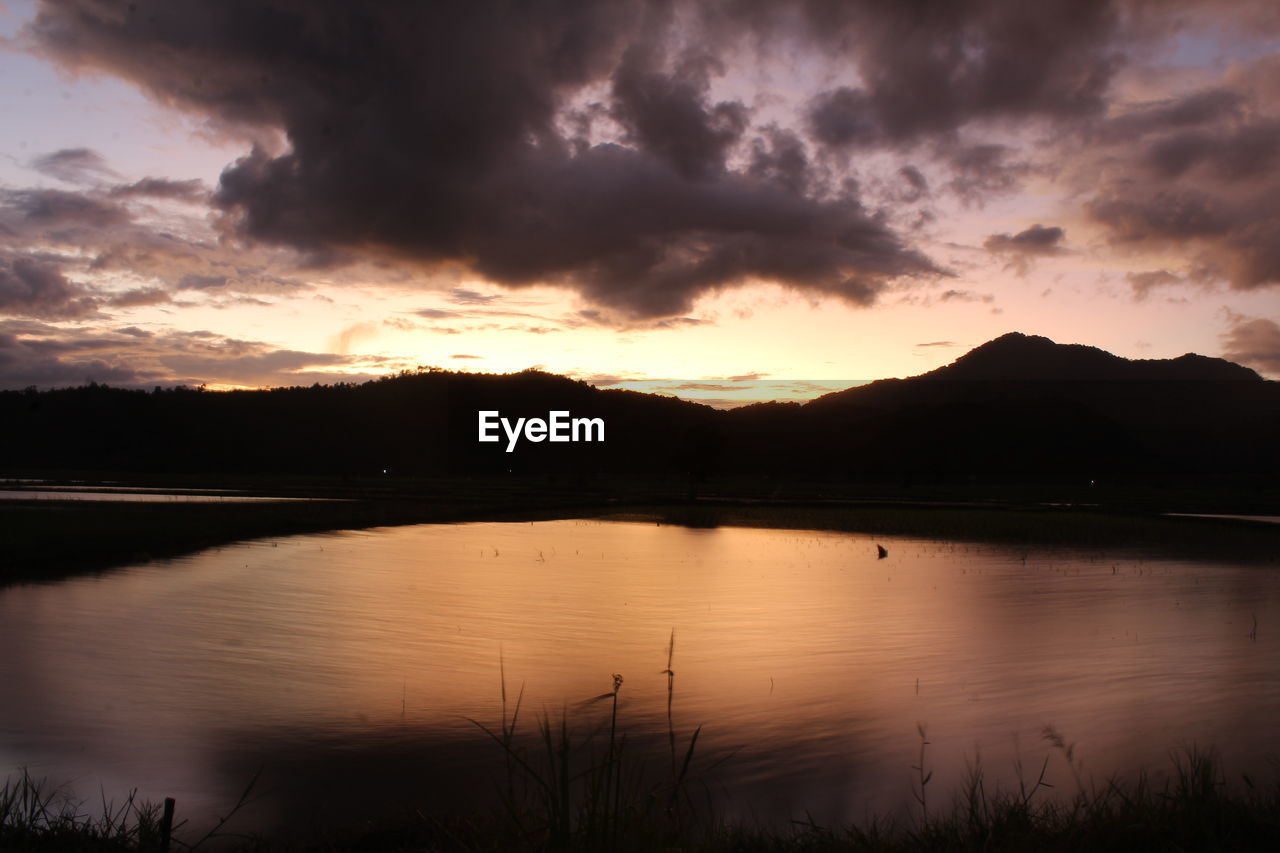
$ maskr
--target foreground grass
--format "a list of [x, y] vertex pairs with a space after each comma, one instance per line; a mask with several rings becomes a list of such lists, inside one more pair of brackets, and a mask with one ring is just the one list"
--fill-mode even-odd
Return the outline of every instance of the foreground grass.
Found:
[[[784, 828], [718, 823], [704, 815], [673, 815], [665, 790], [627, 791], [610, 803], [599, 798], [610, 775], [566, 777], [569, 799], [554, 805], [529, 801], [482, 815], [425, 818], [333, 831], [307, 841], [258, 838], [215, 844], [216, 848], [265, 853], [301, 851], [437, 851], [441, 853], [491, 851], [579, 851], [723, 853], [811, 853], [915, 851], [1235, 851], [1273, 851], [1280, 848], [1280, 786], [1259, 787], [1247, 779], [1231, 787], [1212, 754], [1191, 752], [1175, 760], [1172, 778], [1156, 787], [1145, 774], [1128, 783], [1116, 780], [1090, 787], [1065, 800], [1049, 800], [1036, 784], [1019, 791], [987, 791], [979, 770], [949, 808], [900, 822], [873, 820], [850, 827], [826, 827], [805, 821]], [[55, 805], [50, 794], [25, 777], [0, 789], [0, 849], [7, 851], [124, 851], [142, 853], [160, 850], [154, 807], [134, 805], [96, 817], [86, 816], [77, 806]], [[176, 837], [172, 850], [189, 850], [202, 846]], [[596, 771], [612, 771], [615, 756], [596, 762]], [[553, 755], [561, 749], [553, 728], [549, 747]], [[42, 804], [33, 810], [22, 798]]]
[[25, 771], [0, 786], [0, 851], [135, 851], [158, 850], [163, 846], [160, 809], [150, 804], [139, 804], [132, 795], [120, 806], [105, 802], [95, 811], [87, 811], [83, 803], [77, 803], [43, 780], [34, 779]]

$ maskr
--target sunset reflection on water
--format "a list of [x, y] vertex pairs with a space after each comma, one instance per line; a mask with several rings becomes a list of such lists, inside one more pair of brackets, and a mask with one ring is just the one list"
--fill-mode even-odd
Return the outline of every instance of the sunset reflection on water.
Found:
[[[1168, 751], [1194, 742], [1217, 747], [1231, 770], [1258, 772], [1280, 743], [1275, 733], [1280, 579], [1268, 568], [1146, 558], [1140, 551], [1107, 555], [822, 532], [732, 528], [696, 529], [631, 522], [560, 521], [403, 527], [253, 542], [103, 575], [0, 590], [0, 678], [10, 699], [0, 707], [0, 761], [93, 791], [137, 788], [147, 797], [177, 796], [192, 819], [224, 809], [258, 766], [279, 803], [327, 779], [355, 775], [372, 800], [420, 796], [406, 778], [445, 789], [437, 803], [487, 786], [495, 749], [467, 719], [498, 725], [502, 663], [512, 701], [523, 685], [525, 727], [543, 710], [592, 719], [574, 704], [610, 689], [612, 673], [624, 675], [620, 714], [630, 736], [661, 765], [665, 734], [667, 645], [674, 630], [674, 723], [682, 738], [703, 725], [698, 755], [703, 764], [733, 753], [709, 778], [725, 809], [774, 817], [803, 814], [835, 820], [906, 808], [922, 723], [940, 802], [961, 782], [966, 763], [981, 754], [991, 783], [1014, 784], [1014, 760], [1038, 767], [1051, 748], [1041, 735], [1051, 725], [1073, 743], [1088, 775], [1166, 768]], [[1054, 751], [1048, 773], [1071, 794], [1066, 759]]]

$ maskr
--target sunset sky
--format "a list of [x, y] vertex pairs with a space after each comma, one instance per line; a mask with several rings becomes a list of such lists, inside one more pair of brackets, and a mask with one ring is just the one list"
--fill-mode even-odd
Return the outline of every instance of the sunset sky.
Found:
[[858, 381], [926, 372], [1009, 330], [1097, 346], [1130, 358], [1166, 358], [1192, 352], [1229, 358], [1280, 379], [1280, 3], [1216, 2], [719, 0], [715, 2], [318, 2], [314, 0], [0, 1], [0, 388], [80, 385], [253, 387], [358, 380], [424, 365], [502, 373], [537, 366], [606, 387], [659, 379], [681, 396], [712, 400], [808, 396]]

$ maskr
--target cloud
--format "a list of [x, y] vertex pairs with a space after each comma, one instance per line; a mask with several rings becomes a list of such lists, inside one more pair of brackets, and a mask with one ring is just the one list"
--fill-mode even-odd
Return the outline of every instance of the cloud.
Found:
[[914, 346], [921, 347], [940, 347], [949, 348], [958, 346], [957, 343], [950, 341], [933, 341], [929, 342], [918, 343]]
[[27, 189], [23, 190], [0, 190], [0, 228], [16, 236], [38, 230], [42, 233], [59, 230], [65, 234], [71, 229], [93, 228], [97, 229], [120, 225], [129, 222], [131, 217], [123, 207], [87, 194], [50, 189]]
[[981, 205], [989, 198], [1010, 193], [1016, 190], [1032, 169], [1027, 162], [1015, 159], [1016, 155], [1012, 147], [997, 143], [980, 143], [976, 144], [955, 144], [944, 146], [939, 157], [949, 169], [951, 176], [945, 187], [966, 206]]
[[799, 134], [792, 130], [771, 123], [763, 128], [751, 139], [749, 164], [746, 171], [751, 178], [777, 187], [786, 192], [797, 195], [806, 195], [819, 190], [831, 183], [831, 176], [820, 166], [813, 163], [805, 143]]
[[96, 313], [99, 302], [86, 294], [85, 289], [69, 281], [54, 264], [19, 256], [0, 257], [0, 315], [21, 316], [45, 319], [71, 319], [84, 317]]
[[629, 380], [613, 374], [592, 374], [581, 378], [588, 384], [598, 387], [607, 387], [620, 384]]
[[940, 302], [975, 302], [990, 303], [994, 302], [994, 296], [991, 294], [980, 294], [969, 290], [953, 289], [948, 289], [939, 295], [936, 299]]
[[1045, 257], [1063, 254], [1065, 250], [1060, 246], [1066, 234], [1063, 229], [1055, 226], [1051, 227], [1036, 224], [1014, 235], [1004, 234], [996, 234], [989, 236], [982, 245], [988, 252], [1006, 259], [1008, 267], [1015, 269], [1021, 275], [1026, 275], [1033, 260], [1038, 257]]
[[309, 353], [278, 348], [263, 342], [230, 338], [206, 331], [177, 331], [149, 332], [130, 327], [112, 329], [92, 327], [65, 328], [19, 320], [0, 320], [0, 388], [47, 387], [78, 385], [96, 382], [129, 387], [214, 384], [270, 387], [340, 381], [360, 381], [371, 376], [352, 369], [376, 364], [378, 360], [328, 353]]
[[208, 377], [203, 381], [257, 386], [266, 385], [310, 384], [314, 369], [338, 366], [352, 363], [352, 357], [338, 354], [314, 353], [270, 348], [264, 344], [222, 338], [219, 342], [156, 354], [156, 361], [172, 375]]
[[[1280, 56], [1271, 55], [1238, 65], [1209, 87], [1157, 101], [1132, 105], [1068, 143], [1080, 147], [1071, 157], [1071, 181], [1088, 196], [1083, 211], [1116, 251], [1139, 255], [1177, 254], [1186, 266], [1175, 272], [1184, 279], [1205, 284], [1223, 283], [1241, 291], [1280, 285], [1280, 88], [1272, 82], [1280, 72]], [[1139, 294], [1168, 279], [1138, 278]]]
[[625, 138], [639, 149], [651, 152], [688, 179], [709, 178], [725, 171], [727, 154], [742, 135], [748, 124], [749, 110], [740, 102], [730, 100], [709, 105], [706, 97], [716, 63], [704, 54], [688, 57], [668, 74], [654, 65], [644, 49], [627, 50], [612, 77], [613, 108], [610, 115], [626, 130]]
[[707, 382], [686, 382], [667, 386], [673, 391], [693, 391], [716, 392], [731, 392], [740, 390], [734, 386]]
[[[354, 4], [329, 0], [267, 0], [253, 5], [143, 0], [120, 7], [69, 0], [46, 0], [24, 33], [37, 50], [68, 68], [115, 74], [216, 131], [256, 144], [224, 170], [216, 187], [152, 177], [126, 183], [91, 149], [71, 148], [38, 157], [32, 166], [88, 189], [83, 193], [8, 189], [0, 197], [0, 232], [27, 245], [57, 245], [95, 254], [92, 271], [128, 273], [152, 286], [180, 290], [202, 281], [244, 293], [284, 290], [317, 273], [336, 283], [369, 270], [411, 281], [429, 275], [517, 288], [548, 284], [570, 290], [613, 328], [684, 325], [700, 297], [760, 281], [865, 307], [950, 273], [917, 246], [947, 214], [921, 204], [980, 205], [1034, 177], [1084, 200], [1084, 216], [1118, 253], [1151, 254], [1187, 280], [1266, 288], [1280, 280], [1279, 62], [1273, 57], [1238, 62], [1194, 91], [1140, 102], [1125, 75], [1182, 37], [1218, 28], [1264, 41], [1280, 29], [1261, 4], [1120, 0], [956, 0], [950, 3], [766, 0], [576, 3]], [[1037, 258], [1063, 252], [1061, 230], [1039, 226], [1019, 234], [991, 234], [986, 247], [1023, 274]], [[212, 205], [216, 233], [152, 226], [153, 200]], [[754, 100], [741, 91], [748, 64], [776, 71], [775, 86]], [[454, 287], [450, 303], [477, 309], [506, 297]]]
[[468, 354], [455, 354], [450, 356], [451, 359], [482, 359], [485, 357], [476, 355]]
[[104, 158], [96, 152], [87, 148], [68, 148], [35, 157], [31, 162], [31, 167], [37, 171], [68, 183], [79, 184], [92, 184], [104, 179], [114, 178], [116, 174], [108, 165]]
[[172, 301], [171, 295], [165, 290], [158, 288], [136, 288], [116, 294], [107, 299], [107, 304], [113, 307], [126, 308], [140, 307], [167, 303]]
[[[360, 255], [434, 270], [461, 267], [509, 288], [549, 283], [574, 290], [588, 301], [635, 319], [684, 315], [703, 294], [762, 279], [868, 306], [894, 280], [935, 277], [942, 272], [844, 184], [816, 186], [781, 179], [784, 170], [734, 161], [752, 115], [743, 103], [709, 97], [731, 44], [710, 40], [692, 52], [678, 45], [683, 25], [700, 9], [623, 0], [607, 4], [422, 4], [392, 7], [280, 0], [247, 10], [223, 4], [181, 5], [141, 0], [124, 13], [62, 1], [43, 4], [29, 31], [45, 52], [69, 66], [105, 70], [134, 81], [159, 99], [228, 125], [252, 126], [280, 133], [290, 144], [283, 151], [259, 147], [224, 170], [213, 198], [224, 214], [223, 227], [245, 240], [297, 249], [330, 266]], [[599, 91], [615, 138], [588, 140], [564, 123], [576, 94]], [[801, 151], [775, 133], [774, 154], [798, 157]], [[739, 43], [749, 28], [741, 24], [731, 41]], [[1057, 90], [1047, 83], [1035, 95]]]
[[501, 298], [500, 294], [485, 295], [473, 290], [462, 288], [454, 288], [450, 293], [448, 299], [453, 304], [470, 306], [483, 305], [487, 305]]
[[1119, 65], [1113, 42], [1120, 37], [1123, 20], [1118, 3], [1066, 0], [1028, 4], [1011, 0], [988, 2], [969, 0], [941, 4], [820, 2], [801, 5], [810, 38], [833, 51], [848, 52], [851, 46], [861, 85], [837, 87], [815, 96], [807, 113], [814, 137], [827, 146], [858, 147], [946, 136], [969, 123], [1009, 118], [1061, 120], [1102, 113], [1107, 89]]
[[346, 355], [350, 353], [353, 347], [362, 342], [374, 339], [379, 335], [379, 325], [371, 322], [364, 322], [350, 325], [339, 332], [329, 343], [329, 349], [339, 354]]
[[229, 279], [225, 276], [212, 276], [188, 274], [182, 276], [175, 284], [176, 290], [199, 290], [204, 291], [225, 288]]
[[1141, 300], [1146, 298], [1154, 288], [1182, 283], [1182, 278], [1166, 270], [1153, 270], [1140, 272], [1126, 273], [1125, 278], [1133, 290], [1135, 298]]
[[[257, 250], [221, 239], [205, 220], [160, 211], [139, 201], [152, 198], [198, 202], [207, 195], [200, 181], [171, 181], [147, 178], [137, 182], [72, 191], [45, 188], [23, 189], [0, 188], [0, 235], [12, 253], [55, 268], [66, 278], [80, 281], [81, 296], [97, 298], [101, 305], [121, 309], [172, 301], [170, 291], [217, 291], [278, 294], [302, 291], [308, 286], [291, 276], [302, 276], [300, 255], [294, 252]], [[123, 293], [110, 294], [106, 288], [121, 279], [138, 285]], [[68, 316], [85, 314], [91, 306], [83, 301]]]
[[1272, 377], [1280, 377], [1280, 324], [1266, 318], [1252, 318], [1229, 313], [1230, 329], [1221, 335], [1224, 358], [1255, 369]]
[[165, 199], [195, 203], [206, 202], [209, 197], [209, 188], [200, 179], [182, 180], [173, 180], [147, 177], [128, 184], [121, 184], [111, 187], [108, 191], [108, 195], [113, 198], [130, 198], [139, 197]]

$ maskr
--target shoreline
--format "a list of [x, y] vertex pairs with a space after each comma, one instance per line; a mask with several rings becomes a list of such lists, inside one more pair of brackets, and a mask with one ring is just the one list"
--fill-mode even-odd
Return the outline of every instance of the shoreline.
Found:
[[[668, 484], [633, 483], [611, 488], [550, 483], [441, 480], [415, 483], [415, 490], [281, 482], [275, 489], [232, 483], [208, 491], [235, 492], [237, 496], [275, 492], [283, 501], [165, 502], [37, 499], [0, 501], [0, 584], [48, 582], [154, 560], [172, 558], [241, 541], [335, 531], [430, 523], [507, 522], [590, 518], [701, 527], [738, 526], [909, 536], [1031, 547], [1148, 547], [1166, 555], [1237, 560], [1266, 565], [1280, 565], [1280, 526], [1228, 516], [1273, 513], [1271, 501], [1232, 505], [1210, 496], [1152, 507], [1149, 497], [1126, 491], [1108, 502], [1034, 501], [1033, 497], [1064, 497], [1059, 493], [965, 494], [917, 491], [915, 497], [890, 492], [860, 496], [816, 493], [764, 497], [746, 489], [698, 497], [681, 495]], [[1223, 511], [1206, 517], [1208, 508]]]

